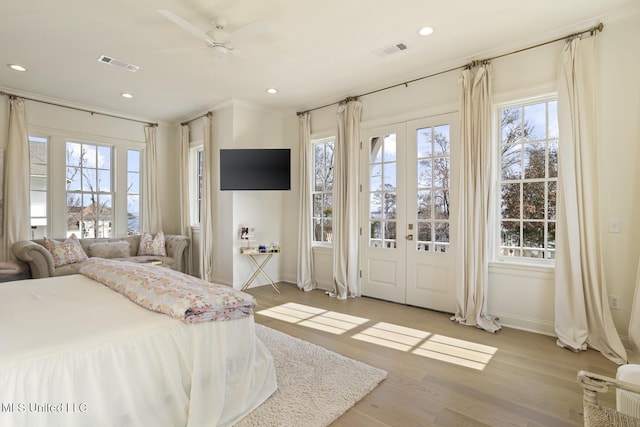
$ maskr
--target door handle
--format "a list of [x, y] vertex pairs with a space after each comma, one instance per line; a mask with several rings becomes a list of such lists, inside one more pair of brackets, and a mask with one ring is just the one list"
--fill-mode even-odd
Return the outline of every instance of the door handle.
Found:
[[413, 234], [408, 234], [406, 237], [406, 239], [411, 241], [412, 239], [413, 241], [413, 236], [414, 238]]

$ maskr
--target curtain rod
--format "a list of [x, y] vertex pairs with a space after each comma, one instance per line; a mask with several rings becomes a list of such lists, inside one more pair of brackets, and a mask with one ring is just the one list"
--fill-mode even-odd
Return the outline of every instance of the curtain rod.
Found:
[[141, 120], [134, 119], [122, 116], [99, 112], [81, 108], [57, 103], [31, 98], [0, 91], [0, 95], [7, 96], [11, 98], [19, 98], [31, 101], [64, 108], [85, 112], [89, 113], [92, 115], [96, 114], [108, 117], [140, 123], [146, 124], [153, 127], [157, 127], [159, 123], [153, 123]]
[[591, 28], [558, 38], [520, 49], [502, 54], [482, 60], [475, 60], [468, 64], [433, 73], [400, 83], [378, 89], [355, 96], [349, 97], [344, 100], [338, 101], [296, 113], [299, 116], [317, 110], [342, 103], [352, 99], [356, 99], [360, 97], [369, 95], [402, 86], [408, 87], [409, 84], [422, 80], [466, 68], [470, 68], [479, 65], [484, 62], [488, 62], [500, 58], [540, 47], [560, 41], [574, 38], [582, 35], [588, 33], [593, 36], [595, 33], [603, 31], [604, 25], [601, 23]]
[[187, 121], [185, 122], [180, 122], [181, 126], [185, 126], [188, 125], [194, 121], [204, 117], [209, 117], [211, 118], [213, 114], [210, 110], [209, 112], [203, 114]]

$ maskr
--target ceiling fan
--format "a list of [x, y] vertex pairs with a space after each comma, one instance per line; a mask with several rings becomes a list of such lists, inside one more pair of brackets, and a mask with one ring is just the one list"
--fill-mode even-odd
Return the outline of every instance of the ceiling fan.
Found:
[[262, 21], [256, 21], [243, 26], [231, 32], [226, 31], [227, 21], [225, 18], [219, 17], [213, 20], [214, 29], [207, 32], [203, 31], [171, 11], [167, 10], [159, 10], [158, 12], [172, 22], [206, 43], [206, 46], [210, 48], [219, 56], [223, 56], [234, 49], [234, 42], [238, 42], [250, 39], [258, 36], [267, 30], [266, 22]]

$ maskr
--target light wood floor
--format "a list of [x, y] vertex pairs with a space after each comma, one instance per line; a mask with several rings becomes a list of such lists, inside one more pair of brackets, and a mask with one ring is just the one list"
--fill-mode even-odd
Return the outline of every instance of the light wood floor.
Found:
[[[598, 352], [591, 350], [577, 354], [557, 347], [553, 337], [506, 328], [493, 335], [473, 327], [462, 326], [449, 320], [450, 315], [368, 298], [340, 300], [326, 296], [323, 291], [301, 292], [292, 284], [280, 283], [280, 296], [268, 285], [248, 290], [257, 300], [256, 321], [260, 323], [387, 371], [389, 376], [372, 392], [336, 421], [333, 426], [357, 427], [398, 426], [582, 426], [582, 389], [575, 378], [580, 369], [615, 377], [616, 366]], [[466, 360], [478, 354], [490, 359], [481, 370], [411, 353], [419, 346], [439, 346], [435, 355], [447, 353], [447, 349], [461, 347], [461, 341], [446, 344], [452, 338], [479, 345], [495, 348], [493, 356], [490, 348], [480, 348], [480, 353], [467, 351]], [[374, 324], [387, 330], [396, 329], [398, 333], [387, 336], [389, 346], [398, 346], [400, 341], [413, 346], [407, 351], [356, 339], [364, 333], [368, 336]], [[344, 329], [340, 334], [317, 329], [319, 324], [332, 324]], [[300, 304], [294, 307], [300, 314], [288, 310], [284, 320], [273, 318], [287, 311], [282, 304]], [[614, 406], [615, 392], [610, 392], [600, 400], [606, 406]], [[416, 347], [411, 336], [420, 336]], [[340, 314], [359, 318], [344, 318]]]

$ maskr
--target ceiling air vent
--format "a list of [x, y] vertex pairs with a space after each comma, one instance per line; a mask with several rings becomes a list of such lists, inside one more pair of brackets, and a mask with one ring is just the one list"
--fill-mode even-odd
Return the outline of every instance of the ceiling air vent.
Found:
[[137, 71], [140, 67], [135, 65], [123, 62], [105, 55], [101, 55], [98, 59], [98, 63], [99, 62], [107, 64], [133, 72]]
[[400, 42], [374, 51], [374, 54], [381, 58], [385, 57], [389, 55], [403, 51], [407, 49], [407, 45], [402, 42]]

